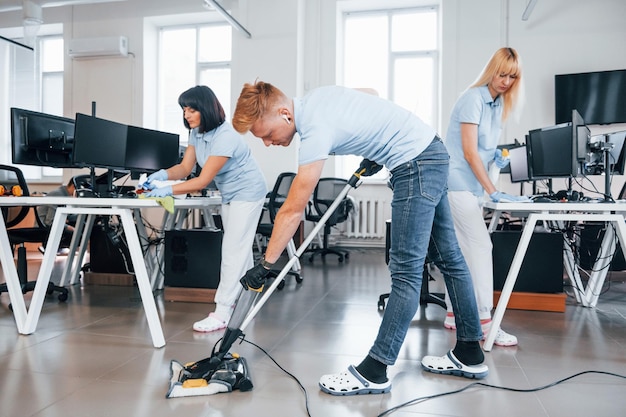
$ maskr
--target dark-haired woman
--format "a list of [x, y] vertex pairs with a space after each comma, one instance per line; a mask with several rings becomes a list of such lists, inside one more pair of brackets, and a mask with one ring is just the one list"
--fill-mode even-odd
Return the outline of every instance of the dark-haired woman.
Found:
[[[240, 290], [239, 280], [254, 264], [252, 251], [255, 234], [267, 191], [266, 181], [244, 138], [225, 120], [224, 110], [212, 90], [206, 86], [196, 86], [180, 94], [178, 102], [182, 109], [185, 127], [190, 129], [188, 145], [181, 162], [165, 170], [158, 171], [150, 175], [143, 186], [152, 189], [145, 195], [149, 197], [161, 197], [174, 194], [185, 194], [201, 190], [214, 181], [222, 197], [221, 215], [223, 226], [222, 258], [221, 262], [220, 281], [215, 296], [216, 309], [205, 318], [193, 324], [193, 330], [200, 332], [211, 332], [225, 328], [230, 318]], [[200, 175], [183, 182], [158, 188], [155, 187], [155, 181], [174, 180], [184, 179], [190, 175], [197, 162], [202, 168]]]

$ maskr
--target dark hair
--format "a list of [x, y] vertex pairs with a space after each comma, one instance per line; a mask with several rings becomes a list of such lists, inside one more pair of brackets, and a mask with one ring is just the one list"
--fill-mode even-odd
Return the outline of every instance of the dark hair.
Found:
[[[208, 86], [196, 86], [187, 90], [180, 95], [178, 99], [178, 103], [182, 109], [188, 107], [200, 112], [201, 118], [199, 128], [200, 133], [209, 132], [222, 124], [225, 120], [225, 113], [222, 106], [213, 91]], [[186, 128], [190, 129], [188, 122], [183, 118], [183, 122]]]

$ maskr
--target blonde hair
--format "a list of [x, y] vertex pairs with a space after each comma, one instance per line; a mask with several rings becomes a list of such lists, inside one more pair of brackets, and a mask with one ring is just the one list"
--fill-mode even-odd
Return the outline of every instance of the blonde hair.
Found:
[[232, 125], [237, 132], [243, 134], [249, 131], [254, 123], [265, 115], [269, 111], [280, 105], [288, 102], [286, 95], [279, 89], [268, 83], [261, 81], [256, 81], [252, 84], [248, 83], [244, 84], [236, 105], [236, 109], [232, 118]]
[[521, 61], [517, 52], [513, 48], [507, 47], [503, 47], [496, 51], [486, 65], [478, 78], [470, 87], [478, 87], [488, 84], [494, 76], [501, 74], [508, 74], [516, 76], [516, 80], [506, 92], [502, 94], [503, 108], [502, 121], [506, 120], [509, 115], [520, 98], [522, 81], [522, 68]]

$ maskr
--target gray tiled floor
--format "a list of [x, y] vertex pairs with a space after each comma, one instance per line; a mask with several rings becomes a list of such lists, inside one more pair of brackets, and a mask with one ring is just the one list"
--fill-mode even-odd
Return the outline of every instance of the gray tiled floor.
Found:
[[[306, 416], [304, 394], [295, 381], [283, 373], [259, 350], [246, 342], [233, 348], [249, 361], [255, 387], [253, 391], [166, 400], [170, 360], [193, 361], [207, 357], [221, 334], [197, 335], [191, 329], [191, 323], [205, 315], [211, 306], [192, 303], [163, 302], [161, 294], [156, 295], [167, 343], [164, 348], [154, 349], [136, 288], [75, 285], [67, 303], [59, 303], [53, 296], [46, 300], [37, 331], [31, 336], [18, 336], [6, 294], [1, 295], [0, 326], [0, 415], [4, 417], [129, 416], [137, 417], [184, 416]], [[417, 398], [459, 390], [475, 382], [467, 379], [430, 374], [420, 370], [419, 361], [424, 354], [444, 354], [454, 343], [454, 333], [443, 328], [444, 310], [435, 304], [419, 309], [396, 364], [388, 370], [394, 384], [391, 394], [350, 397], [334, 397], [320, 392], [316, 384], [321, 374], [343, 370], [348, 365], [358, 363], [370, 347], [382, 316], [377, 309], [378, 295], [388, 289], [389, 283], [382, 249], [354, 249], [349, 260], [341, 265], [330, 255], [325, 264], [317, 258], [312, 265], [304, 260], [304, 282], [297, 286], [291, 278], [282, 291], [274, 293], [247, 330], [247, 338], [267, 350], [277, 362], [299, 379], [308, 394], [310, 412], [313, 417], [378, 416], [386, 410]], [[491, 374], [482, 383], [505, 387], [527, 389], [543, 386], [583, 371], [592, 370], [626, 374], [626, 286], [619, 275], [613, 274], [611, 283], [596, 309], [579, 308], [571, 298], [565, 313], [555, 313], [508, 310], [503, 327], [520, 338], [520, 346], [511, 348], [496, 347], [485, 356]], [[476, 385], [463, 392], [418, 402], [394, 412], [394, 416], [479, 416], [483, 417], [550, 416], [622, 416], [626, 407], [626, 379], [590, 373], [538, 392], [522, 393]]]

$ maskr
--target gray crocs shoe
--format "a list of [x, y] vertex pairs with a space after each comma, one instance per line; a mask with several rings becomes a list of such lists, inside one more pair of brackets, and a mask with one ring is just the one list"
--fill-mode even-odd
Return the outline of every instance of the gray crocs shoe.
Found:
[[375, 383], [369, 381], [359, 374], [354, 366], [350, 365], [347, 371], [341, 373], [325, 375], [320, 378], [319, 386], [322, 391], [331, 395], [344, 396], [366, 394], [380, 394], [389, 392], [391, 389], [391, 381], [387, 381], [383, 383]]
[[429, 372], [440, 374], [459, 376], [474, 379], [480, 379], [486, 377], [488, 374], [488, 367], [482, 364], [476, 365], [465, 365], [456, 358], [451, 349], [447, 354], [441, 357], [430, 356], [426, 356], [422, 359], [421, 364], [423, 369]]

